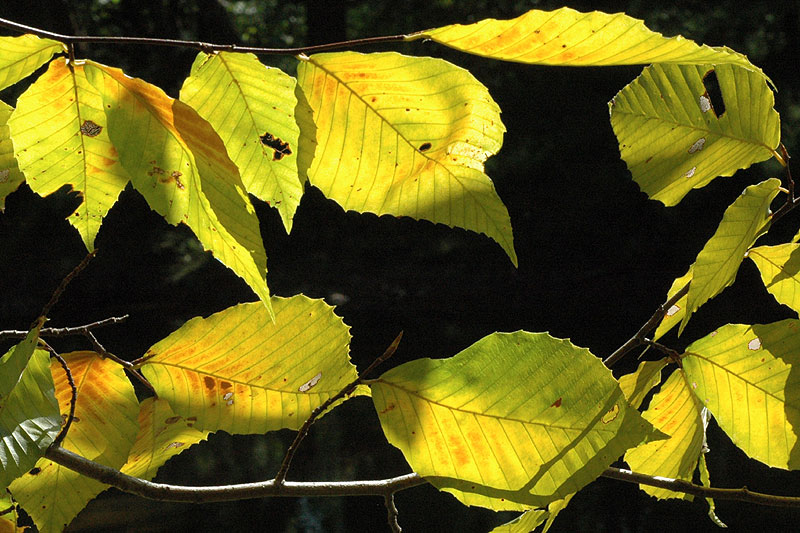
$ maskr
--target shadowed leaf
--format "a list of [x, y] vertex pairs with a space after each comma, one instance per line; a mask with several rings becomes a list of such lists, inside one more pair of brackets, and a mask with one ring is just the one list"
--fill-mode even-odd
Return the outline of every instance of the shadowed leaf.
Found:
[[20, 171], [16, 160], [14, 156], [14, 151], [9, 128], [7, 122], [14, 109], [6, 103], [0, 101], [0, 214], [4, 211], [6, 196], [15, 191], [24, 180], [24, 176]]
[[764, 284], [767, 289], [779, 303], [786, 305], [796, 312], [800, 314], [800, 244], [793, 243], [774, 246], [764, 246], [753, 248], [748, 252], [748, 257], [755, 263], [759, 270]]

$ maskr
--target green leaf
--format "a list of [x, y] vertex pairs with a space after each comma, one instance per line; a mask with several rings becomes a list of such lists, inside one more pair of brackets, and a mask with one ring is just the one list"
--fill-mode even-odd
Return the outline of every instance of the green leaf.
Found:
[[298, 84], [313, 112], [314, 128], [303, 115], [299, 115], [302, 135], [315, 137], [308, 140], [310, 147], [316, 145], [315, 156], [309, 172], [309, 181], [346, 210], [412, 217], [483, 233], [499, 243], [516, 265], [509, 214], [484, 171], [484, 161], [500, 149], [505, 128], [500, 119], [500, 110], [484, 86], [467, 71], [440, 59], [404, 56], [396, 53], [361, 54], [353, 52], [314, 55], [301, 61], [298, 67]]
[[[643, 416], [657, 429], [670, 436], [668, 439], [646, 443], [627, 451], [624, 456], [632, 471], [649, 475], [679, 479], [691, 481], [703, 448], [705, 429], [701, 414], [703, 406], [692, 392], [682, 369], [676, 369], [653, 398]], [[639, 485], [643, 491], [659, 499], [676, 498], [692, 500], [692, 496], [646, 485]]]
[[413, 469], [436, 487], [454, 494], [462, 503], [500, 510], [520, 510], [543, 506], [575, 493], [599, 475], [628, 448], [660, 435], [627, 402], [609, 370], [587, 350], [543, 333], [514, 332], [489, 335], [450, 359], [419, 359], [396, 367], [370, 383], [374, 403], [388, 441], [400, 449]]
[[[621, 154], [639, 187], [652, 198], [668, 205], [676, 205], [691, 189], [705, 186], [716, 177], [733, 175], [737, 170], [770, 158], [780, 141], [780, 119], [774, 108], [774, 96], [762, 74], [739, 66], [702, 64], [698, 65], [654, 65], [646, 68], [640, 76], [616, 95], [609, 104], [612, 125], [619, 142]], [[713, 108], [704, 80], [712, 71], [716, 73], [725, 113]]]
[[59, 42], [48, 39], [42, 39], [33, 35], [26, 34], [18, 37], [0, 37], [0, 90], [10, 86], [30, 75], [38, 68], [49, 60], [54, 54], [67, 51], [65, 45]]
[[300, 129], [294, 119], [297, 100], [294, 93], [297, 81], [278, 69], [265, 67], [253, 54], [223, 52], [211, 55], [200, 52], [193, 64], [190, 77], [186, 79], [180, 93], [181, 100], [190, 105], [212, 125], [221, 138], [232, 161], [238, 166], [242, 181], [248, 192], [278, 209], [287, 232], [291, 231], [293, 217], [302, 196], [305, 176], [299, 177], [297, 154]]
[[51, 62], [47, 71], [19, 97], [17, 107], [9, 121], [17, 159], [30, 187], [39, 195], [46, 196], [66, 186], [79, 193], [82, 202], [69, 217], [69, 221], [79, 232], [86, 246], [90, 251], [94, 249], [94, 241], [104, 218], [130, 179], [117, 160], [117, 152], [108, 137], [102, 97], [86, 78], [83, 65], [74, 63], [68, 67], [65, 59], [60, 58]]
[[9, 128], [7, 122], [13, 111], [13, 108], [0, 100], [0, 213], [4, 212], [5, 204], [5, 198], [11, 193], [15, 191], [24, 180], [24, 177], [18, 168], [18, 164], [14, 156], [14, 151]]
[[622, 376], [619, 380], [620, 388], [627, 399], [630, 405], [638, 409], [649, 392], [661, 382], [662, 376], [661, 371], [669, 361], [665, 358], [655, 361], [642, 361], [634, 373]]
[[155, 476], [159, 468], [172, 457], [186, 450], [193, 445], [206, 439], [210, 432], [194, 429], [194, 421], [186, 419], [174, 413], [170, 407], [168, 402], [162, 399], [148, 398], [141, 403], [138, 419], [139, 425], [139, 431], [126, 463], [120, 470], [122, 473], [143, 479], [150, 480]]
[[492, 529], [490, 533], [527, 533], [531, 532], [536, 528], [544, 523], [549, 513], [543, 509], [536, 510], [530, 510], [525, 512], [513, 520]]
[[[290, 298], [272, 298], [275, 324], [260, 304], [240, 304], [206, 318], [195, 318], [148, 350], [143, 358], [142, 371], [161, 398], [167, 400], [175, 413], [189, 420], [196, 420], [194, 428], [212, 431], [221, 430], [237, 434], [262, 433], [283, 428], [298, 429], [314, 409], [357, 378], [356, 368], [349, 361], [349, 329], [323, 301], [297, 296]], [[365, 389], [358, 389], [356, 395], [365, 393]]]
[[0, 516], [0, 533], [22, 533], [26, 528], [22, 528], [17, 525], [18, 517], [18, 509], [16, 505], [12, 500], [9, 494], [7, 492], [0, 494], [0, 510], [9, 510], [1, 515]]
[[28, 471], [45, 452], [59, 432], [61, 420], [54, 394], [54, 386], [49, 370], [49, 355], [46, 351], [35, 349], [43, 320], [40, 320], [23, 341], [12, 348], [0, 360], [0, 489], [6, 487], [16, 478]]
[[800, 244], [794, 243], [788, 243], [783, 245], [773, 246], [764, 246], [753, 248], [748, 252], [748, 257], [755, 263], [759, 270], [764, 284], [767, 289], [779, 303], [786, 305], [796, 312], [800, 314]]
[[751, 457], [771, 466], [786, 469], [800, 469], [800, 455], [796, 428], [800, 427], [800, 377], [796, 369], [800, 367], [800, 321], [791, 319], [764, 325], [727, 325], [688, 346], [682, 363], [691, 387], [699, 399], [712, 413], [720, 426], [736, 445]]
[[722, 220], [715, 233], [704, 246], [692, 267], [692, 280], [687, 297], [686, 310], [679, 331], [683, 330], [694, 311], [706, 302], [717, 295], [734, 281], [739, 267], [747, 251], [759, 236], [767, 231], [771, 217], [770, 204], [780, 190], [780, 180], [772, 178], [758, 184], [747, 187], [739, 197], [726, 209]]
[[[710, 477], [705, 458], [705, 454], [701, 454], [699, 464], [700, 479], [703, 486], [711, 487]], [[708, 514], [710, 520], [716, 525], [721, 528], [727, 528], [728, 526], [718, 518], [715, 512], [715, 502], [713, 498], [706, 498], [709, 507]]]
[[[686, 313], [686, 306], [688, 293], [679, 299], [667, 310], [654, 335], [652, 340], [657, 340], [660, 338], [675, 326], [681, 323]], [[676, 279], [669, 290], [667, 296], [667, 301], [681, 290], [689, 283], [691, 283], [693, 276], [693, 264], [689, 269], [686, 274]]]
[[103, 97], [110, 138], [119, 155], [119, 161], [130, 176], [134, 186], [145, 198], [151, 207], [172, 224], [183, 223], [190, 227], [206, 249], [243, 279], [268, 307], [269, 293], [266, 282], [266, 256], [261, 239], [258, 221], [239, 177], [237, 168], [230, 160], [222, 142], [211, 126], [186, 104], [168, 97], [162, 90], [139, 79], [128, 77], [121, 70], [87, 61], [85, 65], [86, 76]]
[[[61, 446], [86, 458], [116, 469], [124, 464], [138, 431], [138, 404], [134, 390], [120, 365], [93, 352], [73, 352], [63, 356], [72, 374], [77, 390], [75, 417]], [[30, 515], [41, 533], [61, 532], [91, 499], [108, 487], [44, 458], [38, 461], [35, 468], [12, 483], [9, 489], [22, 508]], [[50, 368], [56, 389], [56, 396], [64, 420], [68, 416], [72, 391], [64, 371], [58, 361], [53, 361]]]
[[745, 56], [724, 47], [701, 46], [680, 36], [669, 38], [648, 29], [642, 21], [628, 16], [623, 13], [608, 14], [597, 11], [584, 13], [565, 7], [553, 11], [531, 10], [514, 19], [508, 20], [485, 19], [469, 25], [456, 24], [415, 33], [407, 37], [408, 40], [429, 39], [458, 50], [490, 58], [523, 63], [568, 66], [598, 66], [664, 63], [700, 64], [710, 63], [721, 64], [729, 63], [755, 69]]

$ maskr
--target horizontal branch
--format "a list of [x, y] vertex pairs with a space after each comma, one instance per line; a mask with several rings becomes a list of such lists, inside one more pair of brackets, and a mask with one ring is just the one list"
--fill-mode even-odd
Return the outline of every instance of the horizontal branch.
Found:
[[163, 46], [193, 48], [208, 52], [218, 52], [222, 51], [250, 53], [265, 55], [299, 55], [344, 48], [349, 48], [379, 43], [396, 42], [402, 42], [411, 36], [405, 34], [356, 39], [332, 43], [301, 47], [278, 48], [241, 46], [232, 44], [216, 44], [198, 41], [156, 38], [111, 36], [82, 36], [59, 34], [0, 18], [0, 26], [8, 28], [19, 32], [32, 34], [41, 37], [59, 41], [66, 44], [89, 43], [121, 44]]
[[[388, 479], [333, 482], [284, 482], [278, 485], [273, 480], [232, 485], [193, 487], [156, 483], [129, 476], [109, 467], [92, 461], [60, 447], [51, 447], [46, 454], [47, 458], [78, 473], [124, 491], [152, 500], [201, 503], [239, 500], [266, 497], [310, 497], [385, 496], [427, 483], [422, 477], [415, 473], [408, 474]], [[602, 477], [633, 483], [647, 485], [706, 498], [741, 501], [762, 505], [782, 507], [800, 507], [800, 497], [779, 496], [754, 492], [746, 488], [732, 489], [706, 487], [686, 481], [642, 474], [611, 467], [605, 470]]]
[[[39, 334], [40, 337], [61, 337], [68, 336], [85, 335], [93, 329], [105, 326], [119, 324], [127, 319], [130, 315], [125, 315], [120, 317], [111, 317], [88, 324], [77, 326], [56, 328], [52, 327], [42, 328]], [[29, 332], [21, 330], [0, 330], [0, 338], [6, 337], [15, 338], [25, 338]]]

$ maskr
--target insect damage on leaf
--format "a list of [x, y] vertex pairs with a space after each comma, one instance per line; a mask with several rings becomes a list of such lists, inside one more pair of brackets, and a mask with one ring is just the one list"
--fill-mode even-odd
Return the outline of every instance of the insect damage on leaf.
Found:
[[702, 81], [706, 91], [700, 98], [700, 104], [701, 110], [705, 113], [710, 109], [718, 119], [724, 114], [726, 109], [718, 79], [715, 70], [711, 68], [704, 76]]
[[0, 183], [5, 183], [7, 182], [9, 178], [10, 170], [8, 169], [2, 169], [4, 170], [0, 170]]
[[320, 380], [322, 376], [321, 371], [313, 377], [308, 381], [299, 387], [299, 392], [307, 392], [317, 384]]
[[81, 133], [86, 136], [91, 137], [96, 137], [102, 131], [102, 127], [90, 120], [85, 120], [79, 128]]
[[273, 157], [273, 161], [279, 161], [284, 157], [292, 154], [292, 151], [288, 143], [279, 138], [274, 136], [271, 133], [267, 132], [262, 135], [259, 138], [262, 144], [274, 150]]
[[419, 148], [419, 152], [424, 152], [430, 149], [432, 146], [430, 142], [425, 142], [427, 143], [423, 143]]
[[704, 145], [705, 145], [706, 139], [705, 137], [701, 137], [701, 138], [694, 142], [688, 150], [688, 153], [691, 154], [695, 153], [703, 149]]

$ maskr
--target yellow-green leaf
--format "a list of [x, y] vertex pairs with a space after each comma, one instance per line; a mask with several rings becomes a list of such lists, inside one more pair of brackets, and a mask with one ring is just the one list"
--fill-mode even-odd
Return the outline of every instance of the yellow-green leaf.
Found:
[[620, 388], [627, 399], [630, 405], [638, 409], [649, 392], [661, 382], [661, 372], [668, 362], [666, 358], [655, 361], [642, 361], [635, 372], [622, 376], [619, 380]]
[[564, 7], [553, 11], [531, 10], [514, 19], [507, 20], [485, 19], [469, 25], [456, 24], [415, 33], [407, 37], [408, 40], [429, 39], [458, 50], [490, 58], [525, 63], [570, 66], [599, 66], [668, 63], [694, 64], [703, 63], [731, 63], [755, 69], [743, 55], [724, 47], [701, 46], [680, 36], [668, 38], [647, 28], [642, 20], [635, 19], [623, 13], [609, 14], [600, 12], [582, 13], [570, 8]]
[[[659, 325], [652, 339], [657, 340], [665, 334], [675, 326], [681, 323], [686, 313], [686, 305], [688, 294], [687, 293], [666, 310], [665, 315]], [[671, 298], [691, 282], [693, 275], [693, 266], [690, 266], [686, 274], [676, 279], [669, 290], [667, 296], [667, 301]]]
[[54, 394], [54, 386], [49, 370], [49, 354], [45, 351], [35, 349], [43, 321], [41, 318], [28, 334], [26, 338], [7, 352], [0, 360], [0, 491], [32, 467], [54, 440], [59, 431], [61, 422]]
[[139, 424], [139, 431], [126, 463], [121, 469], [121, 472], [139, 478], [149, 480], [156, 476], [157, 471], [166, 461], [197, 443], [207, 438], [209, 432], [195, 429], [193, 420], [188, 420], [174, 413], [165, 399], [146, 398], [141, 404], [138, 418]]
[[780, 190], [780, 180], [772, 178], [755, 185], [748, 186], [738, 198], [726, 209], [722, 220], [715, 233], [704, 246], [692, 267], [692, 279], [687, 297], [686, 308], [680, 328], [681, 332], [689, 320], [691, 314], [706, 302], [717, 295], [734, 281], [739, 267], [748, 249], [752, 246], [756, 239], [768, 229], [771, 215], [770, 204]]
[[511, 521], [496, 527], [489, 533], [529, 533], [539, 526], [544, 523], [549, 513], [545, 509], [528, 510]]
[[172, 224], [183, 223], [190, 227], [206, 249], [243, 279], [268, 307], [269, 293], [266, 282], [266, 256], [261, 239], [258, 221], [235, 166], [229, 158], [222, 142], [211, 126], [186, 104], [169, 97], [160, 89], [139, 79], [128, 77], [121, 70], [87, 61], [85, 65], [86, 76], [102, 95], [107, 120], [109, 137], [119, 154], [119, 160], [129, 175], [134, 186], [145, 198], [151, 207]]
[[794, 243], [788, 243], [783, 245], [773, 246], [764, 246], [753, 248], [748, 252], [748, 257], [755, 263], [759, 270], [764, 284], [767, 289], [779, 303], [786, 305], [800, 314], [800, 244]]
[[688, 346], [682, 364], [692, 389], [699, 399], [712, 413], [720, 426], [736, 445], [751, 457], [774, 467], [786, 469], [800, 469], [800, 452], [797, 435], [800, 424], [800, 377], [796, 369], [800, 364], [800, 321], [792, 319], [764, 325], [727, 325]]
[[[705, 186], [716, 177], [733, 175], [737, 170], [770, 158], [780, 139], [780, 119], [774, 108], [774, 96], [762, 74], [738, 65], [654, 65], [646, 68], [641, 75], [616, 95], [609, 104], [612, 125], [619, 142], [621, 154], [639, 187], [652, 198], [668, 205], [677, 204], [691, 189]], [[715, 72], [725, 109], [715, 109], [703, 79]]]
[[498, 242], [516, 265], [509, 214], [484, 171], [484, 161], [500, 149], [505, 128], [500, 119], [500, 110], [484, 86], [467, 71], [440, 59], [404, 56], [396, 53], [365, 54], [344, 52], [314, 55], [301, 61], [298, 67], [298, 82], [313, 113], [314, 126], [299, 114], [302, 135], [314, 136], [308, 143], [316, 152], [309, 173], [309, 182], [347, 210], [412, 217], [483, 233]]
[[69, 221], [79, 232], [87, 248], [93, 250], [95, 237], [106, 215], [129, 180], [128, 175], [117, 160], [117, 152], [109, 139], [101, 94], [87, 81], [82, 64], [67, 65], [65, 59], [60, 58], [51, 62], [47, 71], [18, 98], [17, 107], [9, 121], [16, 157], [30, 187], [38, 194], [46, 196], [66, 186], [79, 193], [82, 202], [69, 217]]
[[[700, 473], [700, 480], [702, 485], [706, 487], [711, 487], [710, 477], [705, 458], [704, 452], [700, 457], [698, 468]], [[709, 507], [708, 514], [711, 521], [720, 528], [727, 528], [728, 526], [718, 518], [715, 512], [715, 502], [713, 498], [705, 498]]]
[[4, 514], [0, 515], [0, 533], [10, 533], [23, 532], [25, 528], [17, 527], [18, 511], [16, 504], [12, 500], [9, 494], [6, 492], [0, 495], [0, 510], [7, 511]]
[[0, 90], [5, 88], [23, 79], [34, 72], [37, 68], [46, 63], [54, 54], [67, 51], [65, 45], [59, 42], [48, 39], [43, 39], [29, 34], [16, 37], [0, 37]]
[[294, 95], [296, 80], [276, 68], [267, 68], [252, 54], [222, 52], [211, 55], [200, 52], [195, 60], [190, 75], [185, 81], [180, 93], [180, 99], [190, 105], [213, 126], [221, 138], [232, 161], [238, 166], [242, 181], [248, 192], [278, 209], [287, 232], [291, 231], [293, 217], [302, 196], [305, 176], [299, 176], [297, 155], [300, 130], [294, 118], [297, 99]]
[[7, 122], [14, 109], [4, 102], [0, 101], [0, 213], [4, 212], [5, 199], [9, 194], [15, 191], [24, 180], [24, 177], [18, 168], [18, 164], [14, 156], [14, 151], [9, 128]]
[[413, 469], [438, 489], [453, 493], [462, 503], [500, 510], [519, 510], [546, 505], [578, 491], [601, 474], [603, 470], [629, 448], [660, 435], [627, 402], [609, 370], [587, 350], [543, 333], [493, 333], [450, 359], [418, 359], [396, 367], [370, 383], [374, 403], [388, 441], [400, 449]]
[[[687, 383], [685, 373], [680, 369], [676, 369], [653, 398], [643, 416], [659, 430], [671, 437], [667, 439], [646, 443], [627, 451], [625, 455], [625, 460], [634, 472], [657, 476], [691, 481], [703, 448], [705, 429], [701, 415], [703, 407]], [[639, 485], [643, 491], [659, 499], [674, 498], [693, 499], [688, 495], [645, 485]]]
[[[63, 356], [69, 366], [78, 392], [74, 419], [61, 446], [89, 459], [117, 469], [125, 463], [138, 430], [138, 403], [132, 386], [121, 366], [92, 352], [74, 352]], [[30, 515], [41, 533], [61, 532], [91, 499], [108, 487], [48, 460], [40, 459], [32, 470], [12, 483], [9, 489], [22, 508]], [[57, 361], [52, 361], [51, 368], [62, 419], [66, 420], [70, 407], [71, 388], [64, 371]]]
[[189, 420], [196, 420], [195, 428], [212, 431], [221, 430], [238, 434], [260, 433], [285, 428], [298, 429], [314, 409], [358, 377], [349, 359], [349, 329], [325, 302], [300, 295], [290, 298], [272, 298], [272, 305], [275, 312], [275, 323], [271, 322], [266, 310], [259, 304], [240, 304], [206, 318], [195, 318], [148, 350], [143, 359], [142, 370], [161, 398], [168, 401], [175, 413]]

